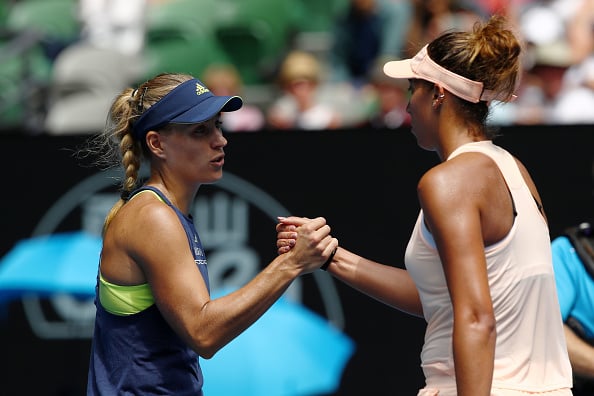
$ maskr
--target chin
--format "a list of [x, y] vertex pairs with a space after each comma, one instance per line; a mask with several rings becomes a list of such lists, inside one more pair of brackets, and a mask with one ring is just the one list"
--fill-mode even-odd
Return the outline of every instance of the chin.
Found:
[[221, 171], [216, 174], [212, 175], [212, 177], [207, 179], [202, 183], [206, 184], [210, 184], [215, 183], [221, 179], [222, 179], [223, 175], [222, 169]]

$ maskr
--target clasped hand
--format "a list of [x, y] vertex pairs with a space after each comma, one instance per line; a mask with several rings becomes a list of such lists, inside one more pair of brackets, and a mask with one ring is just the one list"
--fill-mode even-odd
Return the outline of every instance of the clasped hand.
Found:
[[307, 263], [309, 271], [317, 269], [329, 258], [331, 254], [338, 246], [338, 240], [330, 235], [331, 228], [326, 223], [325, 218], [319, 217], [312, 219], [301, 217], [291, 216], [289, 217], [278, 217], [279, 222], [276, 226], [277, 236], [277, 251], [279, 255], [292, 251], [302, 260]]

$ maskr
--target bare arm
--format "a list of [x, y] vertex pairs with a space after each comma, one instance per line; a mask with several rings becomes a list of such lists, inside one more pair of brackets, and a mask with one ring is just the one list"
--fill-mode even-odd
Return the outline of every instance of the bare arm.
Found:
[[469, 174], [469, 168], [474, 173], [479, 166], [475, 163], [470, 166], [451, 166], [456, 162], [461, 163], [456, 159], [435, 168], [424, 175], [419, 184], [418, 193], [427, 224], [433, 234], [442, 263], [453, 309], [453, 336], [452, 343], [454, 358], [458, 396], [486, 396], [490, 395], [494, 363], [494, 356], [496, 336], [494, 316], [487, 275], [481, 219], [480, 204], [484, 197], [480, 189], [474, 189], [479, 182], [469, 185], [468, 180], [480, 180], [476, 174]]
[[392, 307], [415, 316], [422, 317], [422, 309], [417, 289], [407, 270], [387, 265], [381, 264], [357, 255], [343, 248], [339, 248], [328, 270], [333, 276], [364, 294]]
[[313, 219], [297, 228], [298, 240], [291, 252], [276, 258], [244, 287], [217, 299], [210, 299], [208, 291], [188, 246], [187, 237], [177, 217], [170, 208], [158, 202], [147, 204], [147, 209], [132, 218], [137, 219], [131, 229], [144, 230], [141, 237], [134, 237], [129, 253], [139, 265], [151, 288], [158, 308], [177, 334], [202, 357], [209, 358], [251, 325], [281, 296], [294, 279], [301, 275], [315, 270], [326, 260], [338, 242], [329, 235], [330, 229], [323, 218]]
[[[392, 266], [381, 264], [362, 257], [340, 246], [327, 270], [333, 276], [357, 290], [381, 302], [404, 312], [417, 316], [422, 316], [422, 308], [416, 287], [412, 279], [406, 270]], [[292, 232], [296, 226], [302, 223], [308, 219], [294, 217], [290, 217], [285, 219], [281, 219], [277, 229], [279, 233], [278, 247], [281, 254], [289, 250], [288, 245], [297, 238]]]

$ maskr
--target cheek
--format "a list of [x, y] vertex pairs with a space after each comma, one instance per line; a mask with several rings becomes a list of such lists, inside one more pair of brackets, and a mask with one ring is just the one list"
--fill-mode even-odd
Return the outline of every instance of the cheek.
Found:
[[420, 104], [419, 95], [417, 95], [413, 94], [409, 99], [407, 107], [407, 109], [411, 115], [418, 113]]
[[425, 116], [432, 110], [432, 94], [420, 88], [415, 90], [409, 98], [409, 111], [418, 115]]
[[195, 163], [199, 161], [202, 156], [204, 149], [196, 142], [189, 139], [188, 140], [180, 141], [175, 148], [173, 161], [177, 162], [186, 163], [190, 162]]

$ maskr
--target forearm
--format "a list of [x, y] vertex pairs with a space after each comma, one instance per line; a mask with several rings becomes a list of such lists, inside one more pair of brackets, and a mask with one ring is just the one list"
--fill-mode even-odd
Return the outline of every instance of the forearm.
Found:
[[399, 310], [417, 316], [422, 317], [422, 309], [417, 289], [412, 279], [406, 270], [399, 268], [378, 263], [359, 256], [343, 248], [339, 247], [333, 260], [328, 268], [328, 272], [338, 279], [359, 291], [381, 302]]
[[494, 355], [496, 335], [494, 326], [483, 324], [477, 321], [472, 323], [463, 323], [459, 320], [454, 323], [453, 344], [454, 358], [457, 388], [459, 396], [487, 396], [491, 394], [491, 390], [494, 365]]
[[582, 377], [594, 378], [594, 347], [589, 344], [577, 336], [577, 334], [566, 325], [564, 325], [566, 339], [568, 352], [573, 372]]
[[294, 269], [286, 268], [285, 261], [289, 258], [290, 254], [279, 256], [249, 282], [244, 286], [226, 295], [211, 300], [200, 309], [198, 324], [190, 337], [195, 350], [203, 357], [209, 358], [243, 332], [261, 317], [281, 296], [300, 273]]

